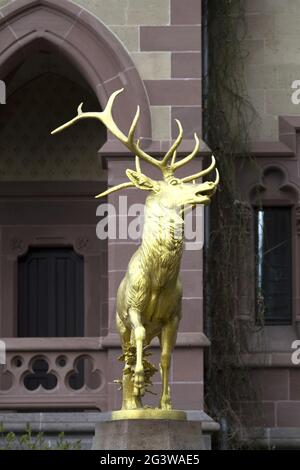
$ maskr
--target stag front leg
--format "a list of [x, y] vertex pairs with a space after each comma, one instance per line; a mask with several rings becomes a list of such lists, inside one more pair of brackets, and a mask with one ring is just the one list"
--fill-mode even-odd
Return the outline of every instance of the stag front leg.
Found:
[[167, 410], [172, 409], [169, 382], [169, 374], [171, 358], [172, 352], [176, 342], [177, 333], [179, 322], [179, 317], [175, 316], [163, 329], [160, 337], [161, 351], [161, 356], [160, 369], [162, 381], [162, 392], [160, 402], [160, 408]]
[[143, 325], [142, 325], [140, 312], [134, 309], [129, 309], [129, 315], [130, 321], [133, 327], [133, 335], [136, 348], [136, 361], [134, 381], [134, 396], [138, 397], [142, 397], [145, 393], [144, 373], [143, 362], [143, 347], [146, 335], [145, 329]]
[[134, 385], [132, 379], [133, 374], [130, 372], [131, 368], [127, 358], [126, 357], [126, 353], [128, 349], [131, 344], [131, 329], [126, 328], [124, 324], [117, 313], [116, 318], [116, 322], [117, 328], [119, 332], [122, 344], [122, 349], [125, 356], [125, 365], [123, 370], [122, 385], [123, 392], [122, 409], [126, 409], [129, 410], [141, 408], [142, 406], [141, 402], [139, 397], [135, 397], [133, 393], [133, 387]]

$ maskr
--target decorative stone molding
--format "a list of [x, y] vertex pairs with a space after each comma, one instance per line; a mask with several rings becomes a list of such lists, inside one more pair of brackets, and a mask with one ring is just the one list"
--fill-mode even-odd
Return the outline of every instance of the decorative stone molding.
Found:
[[299, 187], [292, 181], [287, 169], [281, 164], [272, 163], [266, 165], [261, 169], [258, 181], [250, 188], [249, 192], [250, 196], [250, 200], [252, 204], [260, 204], [267, 200], [269, 201], [269, 205], [272, 205], [272, 200], [277, 202], [274, 204], [281, 202], [281, 204], [293, 204], [297, 203], [299, 195]]
[[[81, 407], [93, 409], [97, 408], [102, 410], [106, 408], [106, 382], [105, 378], [106, 364], [106, 353], [97, 346], [97, 339], [82, 340], [75, 338], [68, 338], [67, 342], [63, 339], [56, 341], [52, 339], [27, 338], [25, 339], [7, 339], [7, 361], [4, 370], [0, 370], [0, 394], [1, 408], [5, 409], [35, 407], [51, 407], [55, 408], [66, 407], [72, 400], [72, 408]], [[44, 377], [39, 372], [38, 379], [35, 379], [35, 366], [38, 361], [38, 368], [45, 367]], [[81, 372], [80, 380], [75, 381], [80, 368]]]

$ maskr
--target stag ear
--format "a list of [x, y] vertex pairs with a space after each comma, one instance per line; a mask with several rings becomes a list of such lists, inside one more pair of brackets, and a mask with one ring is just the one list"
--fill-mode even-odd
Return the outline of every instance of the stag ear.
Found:
[[147, 176], [142, 173], [133, 170], [127, 169], [126, 174], [130, 181], [138, 188], [144, 190], [152, 191], [156, 191], [157, 189], [157, 183]]

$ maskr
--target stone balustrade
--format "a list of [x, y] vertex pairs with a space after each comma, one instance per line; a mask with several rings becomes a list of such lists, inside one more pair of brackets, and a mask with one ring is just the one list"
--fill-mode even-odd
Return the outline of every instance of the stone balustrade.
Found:
[[1, 409], [10, 409], [19, 408], [34, 409], [69, 408], [71, 403], [72, 408], [81, 408], [105, 410], [107, 405], [106, 386], [106, 352], [101, 345], [99, 338], [10, 338], [4, 340], [6, 345], [6, 365], [0, 365], [0, 403]]

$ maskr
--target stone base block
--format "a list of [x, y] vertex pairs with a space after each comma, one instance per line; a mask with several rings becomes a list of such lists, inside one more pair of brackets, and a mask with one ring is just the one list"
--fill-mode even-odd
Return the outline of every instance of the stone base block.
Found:
[[109, 419], [96, 424], [94, 441], [92, 449], [95, 450], [205, 450], [206, 447], [202, 433], [201, 421], [186, 421], [150, 419], [114, 420]]

